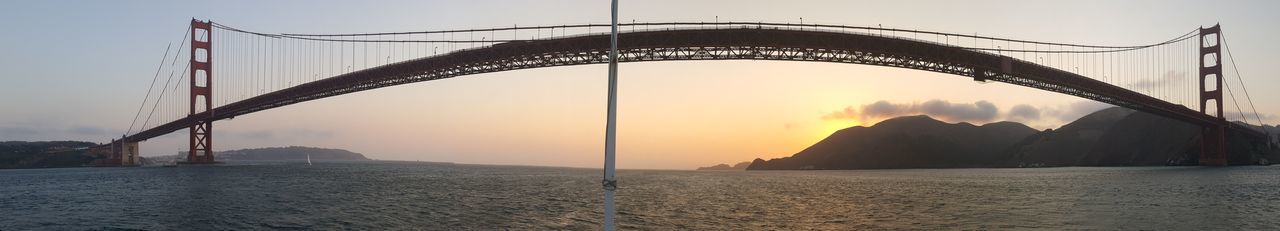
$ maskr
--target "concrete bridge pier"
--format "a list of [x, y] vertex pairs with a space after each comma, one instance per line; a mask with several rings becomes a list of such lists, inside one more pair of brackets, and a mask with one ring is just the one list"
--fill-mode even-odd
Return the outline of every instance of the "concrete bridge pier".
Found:
[[136, 142], [128, 142], [120, 141], [118, 142], [113, 142], [112, 149], [114, 157], [118, 158], [120, 162], [120, 166], [137, 166], [141, 165], [139, 153], [139, 144]]
[[126, 142], [123, 140], [112, 140], [109, 144], [100, 146], [92, 147], [85, 151], [85, 155], [96, 158], [91, 166], [104, 167], [131, 166], [137, 166], [141, 165], [139, 153], [139, 144], [136, 142]]

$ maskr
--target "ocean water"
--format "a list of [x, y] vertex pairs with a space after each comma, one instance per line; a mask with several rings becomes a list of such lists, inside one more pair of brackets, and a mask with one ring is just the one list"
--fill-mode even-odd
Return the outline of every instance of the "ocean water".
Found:
[[[725, 172], [629, 170], [619, 171], [618, 222], [622, 229], [661, 230], [958, 229], [1153, 229], [1157, 230], [1280, 229], [1280, 167], [1227, 167], [1223, 168], [1174, 167], [991, 169], [813, 171]], [[544, 230], [551, 229], [598, 230], [602, 207], [599, 170], [540, 167], [466, 165], [408, 162], [366, 162], [362, 163], [318, 163], [310, 167], [295, 163], [231, 164], [222, 166], [0, 170], [0, 230], [86, 230], [119, 229], [167, 230], [342, 229], [373, 230]]]

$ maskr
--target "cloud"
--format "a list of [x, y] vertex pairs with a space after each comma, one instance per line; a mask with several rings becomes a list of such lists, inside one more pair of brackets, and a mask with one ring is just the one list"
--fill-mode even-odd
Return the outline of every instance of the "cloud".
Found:
[[1109, 104], [1093, 101], [1086, 100], [1084, 101], [1079, 101], [1065, 105], [1053, 106], [1052, 107], [1048, 106], [1040, 108], [1044, 115], [1055, 118], [1060, 122], [1067, 123], [1071, 122], [1091, 113], [1114, 106]]
[[335, 134], [331, 131], [327, 131], [306, 129], [280, 129], [278, 130], [263, 130], [241, 131], [227, 131], [227, 134], [229, 134], [235, 138], [251, 140], [275, 140], [280, 141], [287, 140], [291, 141], [302, 140], [315, 140], [332, 138]]
[[35, 129], [24, 127], [14, 127], [0, 126], [0, 141], [7, 140], [13, 140], [19, 137], [26, 137], [34, 135], [41, 133]]
[[[1092, 101], [1083, 100], [1066, 104], [1047, 106], [1037, 106], [1026, 104], [1020, 104], [1012, 106], [1005, 112], [990, 102], [986, 101], [978, 101], [971, 103], [956, 103], [938, 99], [923, 102], [907, 103], [895, 103], [883, 100], [859, 106], [849, 106], [837, 111], [832, 111], [821, 116], [821, 120], [855, 120], [867, 124], [894, 117], [917, 115], [927, 115], [936, 119], [949, 122], [967, 122], [979, 124], [1000, 121], [1013, 121], [1039, 128], [1053, 128], [1072, 121], [1089, 114], [1113, 106], [1108, 104]], [[1264, 116], [1264, 121], [1269, 118]]]
[[239, 132], [233, 132], [232, 134], [236, 137], [244, 139], [261, 140], [265, 140], [274, 138], [275, 134], [274, 132], [265, 130], [257, 130], [259, 131]]
[[[853, 119], [859, 119], [858, 113], [850, 106], [843, 109], [844, 110], [832, 112], [822, 116], [821, 119], [826, 120], [830, 120]], [[879, 102], [884, 102], [883, 100]]]
[[920, 105], [922, 113], [928, 115], [941, 119], [952, 121], [961, 121], [988, 122], [997, 119], [999, 109], [991, 103], [986, 101], [978, 101], [972, 104], [953, 104], [949, 102], [940, 100], [932, 100]]
[[1171, 71], [1173, 70], [1162, 73], [1164, 74], [1158, 78], [1150, 79], [1139, 79], [1130, 83], [1123, 84], [1126, 88], [1133, 89], [1136, 91], [1140, 91], [1143, 89], [1153, 89], [1168, 86], [1182, 86], [1189, 85], [1188, 78], [1194, 78], [1193, 74], [1188, 76], [1187, 72], [1179, 71]]
[[0, 141], [28, 141], [51, 140], [73, 140], [96, 141], [104, 141], [113, 138], [117, 138], [124, 133], [123, 129], [113, 129], [108, 127], [104, 127], [83, 125], [70, 125], [43, 123], [26, 123], [22, 124], [0, 125]]
[[[940, 120], [950, 122], [960, 122], [985, 123], [1000, 120], [1020, 122], [1029, 126], [1043, 128], [1051, 128], [1072, 122], [1086, 115], [1115, 106], [1095, 101], [1083, 100], [1061, 105], [1045, 106], [1034, 106], [1026, 104], [1020, 104], [1012, 106], [1005, 114], [1000, 114], [1000, 109], [988, 101], [979, 101], [972, 103], [956, 103], [935, 99], [919, 103], [894, 103], [883, 100], [859, 106], [848, 106], [840, 110], [827, 113], [821, 116], [821, 120], [856, 120], [867, 124], [890, 118], [915, 115], [927, 115]], [[1265, 124], [1275, 124], [1280, 122], [1280, 115], [1273, 114], [1245, 112], [1243, 120], [1239, 111], [1223, 111], [1228, 120], [1237, 121], [1246, 121], [1251, 124], [1257, 124], [1259, 119]], [[795, 124], [784, 124], [784, 128], [792, 128]]]
[[862, 114], [861, 119], [876, 118], [888, 118], [900, 116], [907, 114], [919, 114], [917, 113], [912, 113], [911, 107], [913, 107], [913, 104], [893, 104], [883, 100], [871, 104], [862, 106]]
[[1016, 105], [1010, 109], [1006, 116], [1007, 120], [1023, 122], [1036, 121], [1041, 119], [1041, 110], [1033, 106], [1025, 104]]
[[103, 135], [108, 133], [106, 129], [99, 127], [91, 126], [77, 125], [67, 129], [67, 132], [74, 134], [85, 135]]
[[299, 129], [285, 130], [285, 135], [295, 139], [327, 139], [333, 137], [334, 135], [332, 131], [323, 130]]
[[855, 109], [851, 106], [824, 115], [820, 118], [826, 120], [855, 119], [863, 121], [869, 121], [909, 115], [927, 115], [941, 120], [955, 122], [988, 122], [998, 119], [999, 109], [993, 104], [987, 101], [978, 101], [971, 104], [963, 103], [954, 103], [943, 100], [934, 99], [921, 103], [907, 103], [897, 104], [882, 100], [871, 104], [862, 105], [859, 109]]

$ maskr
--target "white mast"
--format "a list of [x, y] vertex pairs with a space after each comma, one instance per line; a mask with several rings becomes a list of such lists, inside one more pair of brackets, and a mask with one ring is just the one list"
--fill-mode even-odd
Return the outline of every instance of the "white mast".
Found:
[[618, 0], [612, 0], [611, 9], [611, 45], [609, 54], [608, 79], [608, 99], [606, 129], [605, 146], [604, 171], [602, 181], [604, 192], [604, 214], [603, 229], [607, 231], [614, 231], [614, 195], [617, 183], [615, 178], [616, 134], [617, 74], [617, 47], [618, 25]]

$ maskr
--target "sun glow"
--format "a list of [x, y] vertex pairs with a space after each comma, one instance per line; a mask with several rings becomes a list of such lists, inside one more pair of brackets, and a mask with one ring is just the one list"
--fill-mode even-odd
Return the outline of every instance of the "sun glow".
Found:
[[856, 126], [865, 126], [863, 121], [855, 119], [831, 119], [827, 120], [822, 120], [820, 128], [817, 132], [815, 141], [823, 139], [837, 131], [843, 129]]

